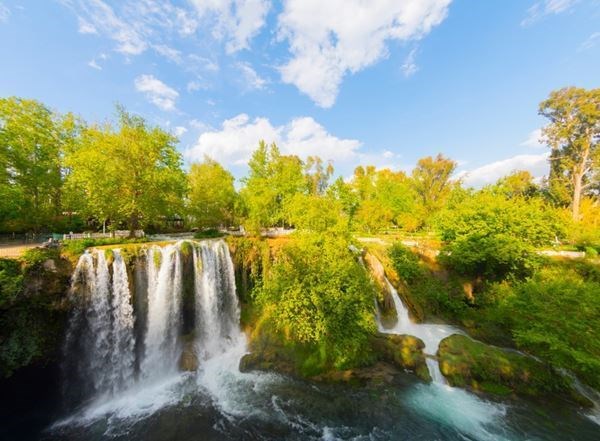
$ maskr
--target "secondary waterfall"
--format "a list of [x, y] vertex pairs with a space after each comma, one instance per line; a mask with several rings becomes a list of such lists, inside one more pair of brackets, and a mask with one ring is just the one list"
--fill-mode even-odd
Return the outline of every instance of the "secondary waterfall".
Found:
[[453, 334], [462, 334], [461, 330], [453, 326], [442, 324], [436, 324], [416, 323], [410, 318], [408, 309], [402, 301], [397, 291], [384, 275], [385, 284], [392, 298], [397, 315], [397, 322], [392, 328], [384, 328], [379, 313], [377, 317], [378, 332], [392, 334], [406, 334], [415, 336], [419, 338], [424, 342], [425, 346], [423, 351], [427, 357], [426, 362], [433, 381], [445, 384], [445, 379], [440, 370], [436, 355], [440, 343], [442, 339]]
[[[132, 388], [148, 387], [179, 375], [179, 365], [184, 347], [190, 347], [200, 364], [225, 352], [233, 343], [239, 344], [241, 332], [239, 328], [239, 305], [235, 290], [234, 270], [227, 246], [223, 241], [208, 241], [200, 242], [182, 241], [162, 247], [154, 246], [141, 250], [130, 269], [119, 249], [90, 251], [81, 256], [72, 278], [71, 299], [75, 304], [66, 339], [64, 372], [69, 390], [77, 391], [75, 399], [79, 402], [88, 400], [108, 399]], [[185, 346], [190, 340], [193, 344]]]

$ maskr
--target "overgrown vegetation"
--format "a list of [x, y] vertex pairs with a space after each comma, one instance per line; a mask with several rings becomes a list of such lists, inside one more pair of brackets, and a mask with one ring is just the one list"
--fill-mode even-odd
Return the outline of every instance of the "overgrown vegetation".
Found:
[[93, 247], [109, 245], [144, 243], [150, 240], [146, 238], [106, 238], [94, 239], [91, 238], [87, 239], [81, 239], [65, 241], [62, 246], [64, 251], [74, 256], [78, 256], [84, 253], [86, 249]]
[[272, 266], [253, 293], [253, 299], [259, 307], [264, 319], [268, 320], [284, 342], [293, 351], [304, 353], [298, 369], [305, 375], [314, 375], [331, 368], [340, 369], [361, 365], [371, 361], [373, 356], [368, 345], [368, 337], [375, 332], [373, 304], [374, 291], [368, 276], [348, 248], [348, 240], [342, 236], [322, 235], [305, 233], [298, 235], [282, 247]]

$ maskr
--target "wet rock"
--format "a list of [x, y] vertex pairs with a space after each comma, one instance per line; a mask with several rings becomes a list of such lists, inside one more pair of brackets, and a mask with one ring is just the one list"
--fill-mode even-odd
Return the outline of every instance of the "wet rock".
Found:
[[413, 372], [419, 377], [425, 381], [432, 381], [427, 367], [425, 354], [423, 352], [424, 342], [418, 338], [410, 335], [379, 334], [372, 338], [372, 346], [381, 360], [386, 361], [401, 369]]
[[197, 370], [199, 365], [199, 361], [192, 341], [184, 342], [184, 345], [179, 362], [179, 366], [180, 370], [185, 371], [193, 372]]
[[473, 390], [498, 395], [515, 395], [539, 398], [551, 396], [559, 397], [585, 407], [591, 407], [592, 403], [575, 390], [570, 379], [565, 377], [543, 362], [513, 350], [504, 349], [484, 344], [463, 335], [453, 335], [441, 341], [438, 351], [438, 355], [440, 362], [440, 369], [450, 385], [469, 388]]

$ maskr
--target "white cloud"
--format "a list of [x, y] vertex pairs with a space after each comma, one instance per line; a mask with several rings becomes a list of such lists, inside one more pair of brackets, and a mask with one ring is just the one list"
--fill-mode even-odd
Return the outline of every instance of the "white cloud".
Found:
[[[86, 34], [98, 33], [111, 39], [117, 43], [115, 50], [126, 55], [137, 55], [142, 53], [150, 47], [164, 45], [163, 41], [164, 36], [176, 33], [183, 36], [192, 34], [196, 31], [198, 24], [194, 13], [174, 5], [167, 1], [158, 0], [128, 1], [115, 2], [113, 6], [102, 0], [61, 0], [62, 3], [74, 10], [78, 17], [79, 32]], [[161, 55], [172, 56], [172, 52]]]
[[578, 51], [582, 51], [591, 49], [597, 45], [600, 41], [600, 32], [594, 32], [581, 44], [578, 50]]
[[194, 146], [184, 154], [190, 160], [201, 160], [205, 154], [227, 165], [241, 165], [246, 164], [252, 153], [257, 147], [260, 140], [264, 140], [268, 143], [276, 142], [283, 153], [297, 155], [303, 158], [310, 155], [317, 155], [326, 160], [336, 160], [343, 161], [357, 158], [357, 151], [361, 144], [358, 140], [338, 138], [328, 133], [324, 127], [310, 117], [299, 117], [282, 126], [273, 126], [267, 118], [260, 117], [252, 119], [246, 114], [242, 114], [224, 121], [220, 130], [213, 130], [201, 134]]
[[152, 47], [157, 53], [174, 62], [179, 65], [182, 61], [182, 56], [180, 51], [166, 45], [162, 44], [152, 45]]
[[232, 53], [240, 50], [249, 48], [250, 41], [260, 30], [264, 26], [266, 16], [272, 3], [268, 0], [191, 0], [197, 10], [199, 16], [216, 22], [216, 26], [213, 29], [213, 36], [218, 39], [226, 39], [226, 49], [227, 53]]
[[177, 126], [174, 128], [174, 132], [175, 136], [180, 137], [182, 136], [188, 131], [187, 128], [186, 128], [182, 126]]
[[7, 6], [6, 6], [1, 3], [0, 4], [0, 23], [2, 23], [7, 22], [10, 16], [10, 11]]
[[532, 173], [533, 176], [539, 178], [547, 174], [549, 166], [548, 163], [549, 152], [545, 152], [537, 155], [519, 155], [506, 159], [490, 163], [469, 171], [465, 171], [458, 173], [457, 177], [462, 178], [464, 183], [468, 186], [479, 187], [486, 185], [495, 183], [500, 178], [507, 175], [516, 170], [526, 170]]
[[137, 91], [144, 93], [149, 101], [161, 109], [167, 111], [175, 110], [175, 104], [179, 94], [176, 90], [170, 87], [158, 79], [151, 75], [145, 74], [137, 77], [134, 82], [135, 87]]
[[190, 81], [189, 83], [188, 81], [186, 88], [188, 92], [194, 92], [202, 89], [203, 88], [202, 84], [198, 81]]
[[279, 68], [284, 82], [293, 84], [321, 107], [330, 107], [334, 104], [342, 79], [346, 74], [360, 71], [386, 57], [388, 53], [386, 43], [389, 39], [403, 41], [422, 38], [445, 19], [451, 0], [383, 0], [376, 2], [367, 2], [360, 0], [287, 0], [284, 5], [284, 9], [278, 18], [278, 35], [279, 39], [288, 41], [292, 58]]
[[419, 69], [415, 61], [417, 48], [411, 50], [405, 59], [403, 64], [401, 68], [404, 75], [407, 78], [415, 74]]
[[98, 70], [102, 70], [102, 67], [97, 63], [95, 59], [93, 59], [88, 62], [88, 66]]
[[81, 17], [78, 17], [78, 32], [82, 34], [98, 34], [98, 32], [94, 25], [93, 25], [86, 20]]
[[235, 65], [240, 71], [242, 75], [243, 85], [249, 90], [260, 90], [265, 88], [268, 82], [268, 81], [259, 76], [256, 71], [252, 68], [250, 64], [246, 62], [240, 62]]
[[525, 27], [533, 24], [543, 18], [549, 15], [556, 15], [562, 13], [571, 9], [580, 0], [541, 0], [533, 4], [527, 11], [527, 16], [522, 20], [521, 25]]
[[547, 147], [547, 143], [543, 142], [543, 138], [542, 129], [539, 128], [532, 131], [528, 136], [520, 145], [523, 146], [533, 148], [542, 148]]

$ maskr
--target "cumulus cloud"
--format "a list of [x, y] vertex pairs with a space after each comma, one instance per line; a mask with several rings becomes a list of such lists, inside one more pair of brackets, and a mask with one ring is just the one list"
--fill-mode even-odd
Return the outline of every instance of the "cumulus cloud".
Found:
[[326, 160], [336, 160], [343, 161], [352, 159], [357, 157], [357, 151], [361, 145], [361, 141], [350, 139], [341, 139], [331, 134], [321, 125], [311, 117], [299, 117], [282, 126], [274, 126], [267, 118], [259, 117], [252, 119], [246, 114], [241, 114], [224, 121], [220, 130], [213, 130], [202, 133], [194, 146], [184, 153], [189, 160], [200, 160], [207, 155], [227, 165], [241, 165], [246, 163], [261, 139], [269, 143], [276, 142], [281, 150], [287, 154], [294, 154], [304, 158], [310, 155], [317, 155]]
[[522, 20], [521, 25], [525, 27], [533, 24], [543, 18], [549, 15], [556, 15], [562, 13], [571, 9], [580, 0], [541, 0], [533, 4], [527, 11], [526, 17]]
[[177, 126], [174, 128], [174, 132], [175, 136], [180, 137], [182, 136], [188, 131], [186, 127], [181, 126]]
[[547, 145], [544, 141], [541, 127], [532, 131], [528, 136], [520, 145], [523, 146], [533, 148], [543, 148], [547, 146]]
[[249, 48], [250, 41], [260, 30], [264, 26], [266, 16], [272, 3], [268, 0], [192, 0], [200, 17], [213, 21], [217, 24], [213, 29], [213, 36], [218, 39], [226, 39], [226, 51], [230, 53]]
[[468, 186], [479, 187], [486, 185], [495, 183], [500, 178], [518, 170], [526, 170], [532, 173], [534, 177], [539, 178], [547, 174], [549, 166], [548, 164], [549, 152], [545, 152], [537, 155], [519, 155], [506, 159], [490, 163], [477, 168], [459, 173], [457, 177], [462, 178], [464, 183]]
[[170, 87], [152, 75], [145, 74], [139, 76], [134, 80], [134, 84], [137, 91], [144, 93], [149, 101], [161, 109], [167, 111], [175, 110], [175, 106], [179, 93], [174, 89]]
[[283, 82], [294, 85], [321, 107], [331, 107], [335, 102], [342, 79], [346, 74], [360, 71], [386, 57], [388, 53], [386, 42], [390, 40], [403, 41], [422, 38], [445, 19], [451, 0], [383, 0], [376, 2], [365, 2], [361, 0], [287, 0], [278, 19], [278, 38], [288, 42], [292, 58], [279, 68]]

